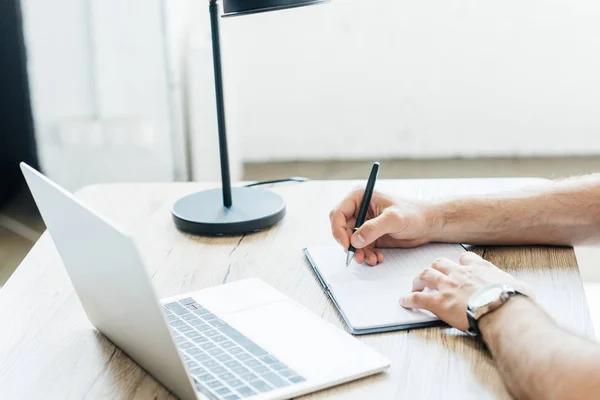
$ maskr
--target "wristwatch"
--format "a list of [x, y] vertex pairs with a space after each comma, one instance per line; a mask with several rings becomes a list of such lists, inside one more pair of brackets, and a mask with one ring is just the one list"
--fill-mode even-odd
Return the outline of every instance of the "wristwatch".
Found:
[[469, 323], [469, 327], [466, 332], [472, 336], [480, 336], [480, 331], [478, 326], [478, 322], [481, 317], [499, 308], [511, 298], [518, 295], [528, 296], [518, 291], [509, 285], [505, 284], [492, 284], [487, 286], [486, 286], [476, 292], [469, 298], [466, 315]]

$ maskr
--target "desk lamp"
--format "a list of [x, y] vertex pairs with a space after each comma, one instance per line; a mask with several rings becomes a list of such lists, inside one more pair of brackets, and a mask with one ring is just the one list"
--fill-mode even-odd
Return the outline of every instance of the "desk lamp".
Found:
[[[282, 197], [272, 191], [247, 187], [231, 188], [226, 131], [226, 125], [222, 76], [219, 27], [219, 8], [216, 0], [209, 0], [213, 55], [214, 72], [218, 127], [222, 188], [198, 192], [179, 199], [174, 205], [172, 211], [173, 220], [178, 229], [190, 233], [202, 235], [234, 235], [257, 231], [268, 227], [280, 221], [285, 215], [285, 203]], [[243, 15], [303, 6], [325, 2], [329, 0], [223, 0], [224, 17]]]

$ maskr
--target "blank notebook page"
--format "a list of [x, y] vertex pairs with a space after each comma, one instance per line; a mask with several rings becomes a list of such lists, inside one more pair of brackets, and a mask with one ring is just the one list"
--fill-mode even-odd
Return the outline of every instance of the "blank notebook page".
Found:
[[346, 255], [340, 246], [316, 246], [307, 248], [307, 254], [313, 266], [318, 272], [350, 325], [355, 329], [368, 329], [438, 320], [432, 314], [422, 311], [408, 310], [400, 306], [399, 301], [402, 296], [411, 292], [413, 280], [423, 268], [430, 266], [436, 258], [445, 257], [455, 262], [465, 250], [461, 245], [451, 244], [430, 244], [412, 249], [380, 249], [385, 257], [384, 262], [373, 267], [352, 262], [349, 267], [345, 266]]

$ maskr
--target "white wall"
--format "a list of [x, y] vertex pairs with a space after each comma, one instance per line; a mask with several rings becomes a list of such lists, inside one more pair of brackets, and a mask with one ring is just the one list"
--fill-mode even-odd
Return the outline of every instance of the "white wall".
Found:
[[234, 86], [238, 132], [247, 160], [398, 157], [433, 157], [499, 155], [599, 154], [600, 147], [600, 3], [593, 0], [511, 0], [488, 2], [469, 0], [433, 0], [417, 1], [395, 0], [335, 0], [325, 5], [225, 20], [222, 27], [230, 83]]
[[[234, 177], [240, 177], [240, 155], [250, 161], [310, 159], [537, 155], [600, 153], [600, 51], [600, 4], [591, 0], [513, 0], [491, 2], [427, 0], [417, 2], [402, 0], [332, 0], [329, 4], [243, 17], [221, 19], [229, 141]], [[42, 165], [50, 175], [70, 188], [97, 181], [151, 181], [179, 179], [218, 180], [219, 174], [208, 8], [205, 0], [23, 0], [33, 105]]]

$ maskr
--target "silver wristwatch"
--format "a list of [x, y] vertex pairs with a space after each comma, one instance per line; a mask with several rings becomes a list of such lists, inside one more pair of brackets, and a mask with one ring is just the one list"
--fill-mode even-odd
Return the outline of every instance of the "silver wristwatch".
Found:
[[472, 336], [477, 336], [481, 334], [478, 326], [478, 320], [483, 316], [499, 308], [512, 297], [516, 295], [525, 295], [507, 284], [491, 284], [477, 291], [469, 298], [467, 312], [466, 312], [469, 324], [469, 328], [467, 329], [467, 333]]

